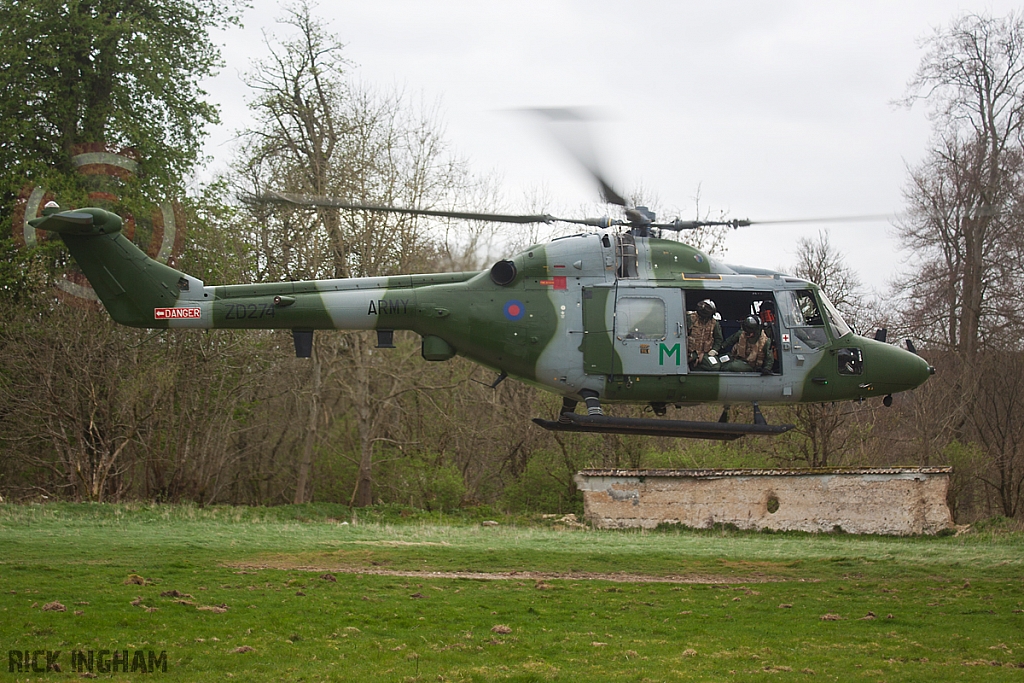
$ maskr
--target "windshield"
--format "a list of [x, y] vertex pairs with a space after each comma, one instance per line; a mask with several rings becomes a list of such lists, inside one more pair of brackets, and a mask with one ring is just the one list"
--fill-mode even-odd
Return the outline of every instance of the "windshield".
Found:
[[846, 335], [852, 332], [851, 328], [843, 319], [841, 315], [832, 303], [828, 299], [823, 292], [818, 292], [829, 324], [831, 326], [834, 337], [837, 339]]
[[787, 291], [781, 292], [779, 297], [780, 307], [786, 324], [790, 327], [821, 326], [823, 322], [814, 297], [810, 289], [800, 291]]

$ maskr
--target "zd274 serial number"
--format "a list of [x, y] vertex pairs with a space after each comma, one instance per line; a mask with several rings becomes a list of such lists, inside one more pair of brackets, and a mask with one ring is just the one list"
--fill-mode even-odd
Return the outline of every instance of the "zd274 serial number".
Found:
[[226, 320], [235, 319], [257, 319], [275, 316], [275, 307], [271, 304], [262, 303], [258, 304], [253, 303], [251, 304], [227, 304], [225, 318]]

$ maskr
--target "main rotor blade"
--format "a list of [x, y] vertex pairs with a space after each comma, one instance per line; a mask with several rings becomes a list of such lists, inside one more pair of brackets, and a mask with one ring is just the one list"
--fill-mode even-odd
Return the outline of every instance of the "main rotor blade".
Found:
[[653, 224], [649, 227], [678, 231], [699, 229], [705, 227], [717, 226], [730, 227], [734, 229], [753, 225], [819, 223], [869, 222], [894, 219], [894, 214], [875, 214], [868, 215], [810, 218], [763, 220], [735, 219], [719, 221], [684, 221], [677, 219], [669, 223]]
[[[604, 217], [598, 218], [570, 219], [544, 214], [527, 215], [435, 210], [373, 205], [342, 201], [337, 198], [268, 192], [255, 200], [284, 203], [308, 207], [324, 207], [387, 213], [519, 224], [551, 223], [558, 222], [602, 228], [630, 225], [629, 222]], [[681, 231], [718, 226], [735, 228], [766, 224], [849, 222], [863, 222], [892, 219], [890, 214], [754, 221], [747, 219], [734, 219], [718, 221], [685, 221], [678, 219], [668, 223], [652, 223], [647, 227], [675, 231]]]
[[836, 217], [803, 218], [795, 219], [782, 219], [770, 220], [750, 221], [746, 222], [751, 225], [758, 224], [787, 224], [810, 223], [833, 223], [856, 222], [866, 222], [888, 220], [895, 218], [894, 214], [874, 214], [872, 215], [840, 216]]
[[607, 179], [599, 163], [596, 148], [591, 138], [589, 123], [595, 118], [582, 109], [576, 108], [527, 108], [522, 111], [537, 115], [544, 120], [546, 130], [559, 145], [593, 177], [599, 186], [603, 200], [608, 203], [624, 207], [628, 204], [622, 194], [617, 191]]
[[555, 217], [547, 214], [533, 215], [501, 214], [420, 209], [372, 205], [348, 202], [328, 197], [296, 195], [274, 192], [269, 192], [258, 198], [267, 201], [278, 202], [310, 207], [324, 207], [387, 213], [391, 213], [494, 222], [525, 224], [562, 222], [599, 227], [609, 227], [622, 223], [607, 218], [589, 219], [570, 219]]

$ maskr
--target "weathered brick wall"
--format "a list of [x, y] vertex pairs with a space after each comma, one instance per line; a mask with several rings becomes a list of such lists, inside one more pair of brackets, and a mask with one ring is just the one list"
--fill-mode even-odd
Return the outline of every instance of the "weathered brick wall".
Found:
[[696, 528], [707, 528], [717, 523], [733, 524], [742, 529], [802, 530], [811, 532], [832, 531], [838, 526], [845, 532], [889, 535], [934, 534], [954, 525], [946, 500], [950, 468], [889, 468], [821, 471], [796, 470], [584, 470], [576, 475], [576, 483], [584, 495], [585, 517], [598, 528], [656, 527], [660, 523], [675, 523]]

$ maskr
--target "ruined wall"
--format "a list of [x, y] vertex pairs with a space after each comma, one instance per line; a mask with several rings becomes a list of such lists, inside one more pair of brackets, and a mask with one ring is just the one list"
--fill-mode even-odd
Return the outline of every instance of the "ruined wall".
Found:
[[584, 493], [585, 517], [598, 528], [653, 528], [662, 523], [673, 523], [705, 529], [717, 523], [732, 524], [744, 529], [798, 530], [812, 532], [832, 532], [837, 526], [849, 533], [903, 535], [936, 533], [954, 525], [946, 500], [950, 468], [835, 469], [826, 471], [798, 470], [584, 470], [576, 475], [577, 486]]

